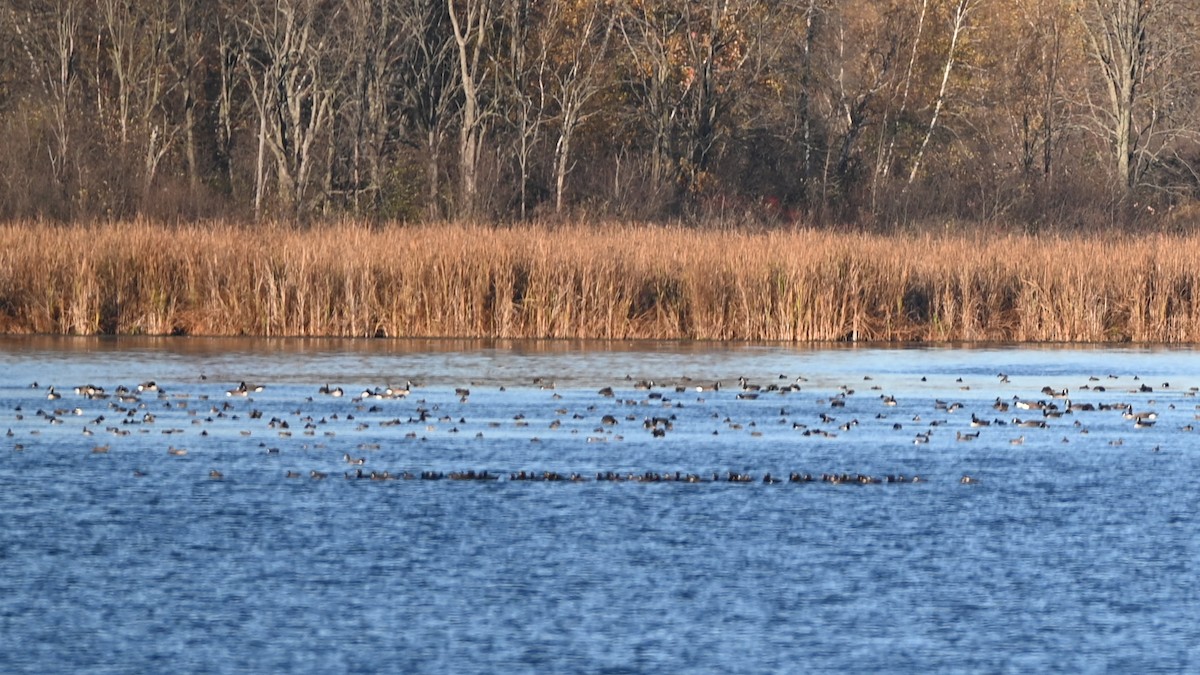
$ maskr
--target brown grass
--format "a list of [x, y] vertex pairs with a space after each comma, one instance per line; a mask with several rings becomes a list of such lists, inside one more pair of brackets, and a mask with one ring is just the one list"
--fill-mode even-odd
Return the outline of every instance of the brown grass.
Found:
[[457, 225], [372, 227], [351, 222], [302, 230], [285, 226], [247, 227], [217, 223], [171, 226], [138, 222], [61, 228], [37, 223], [0, 224], [0, 331], [22, 333], [554, 338], [754, 340], [1200, 342], [1200, 237], [1156, 235], [1139, 238], [1006, 236], [989, 239], [952, 235], [873, 235], [802, 231], [744, 233], [630, 225], [482, 227]]

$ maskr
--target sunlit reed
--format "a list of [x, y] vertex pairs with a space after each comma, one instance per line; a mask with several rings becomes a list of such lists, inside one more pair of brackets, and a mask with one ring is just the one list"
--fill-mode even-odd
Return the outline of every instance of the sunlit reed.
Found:
[[64, 227], [32, 223], [0, 224], [0, 331], [19, 333], [559, 338], [750, 340], [1200, 342], [1200, 238], [1164, 234], [1136, 238], [931, 235], [877, 235], [806, 230], [741, 232], [620, 224], [491, 227], [458, 225], [386, 226], [347, 223], [309, 228], [204, 223], [180, 226], [133, 223]]

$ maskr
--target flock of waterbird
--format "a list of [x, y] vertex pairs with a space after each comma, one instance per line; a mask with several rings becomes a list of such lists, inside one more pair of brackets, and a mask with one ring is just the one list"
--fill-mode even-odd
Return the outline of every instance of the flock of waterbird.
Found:
[[[404, 433], [387, 432], [396, 440], [426, 440], [435, 433], [458, 435], [474, 430], [477, 438], [500, 428], [528, 430], [539, 414], [519, 412], [509, 418], [467, 422], [471, 389], [464, 387], [375, 386], [349, 395], [339, 386], [321, 385], [315, 396], [346, 400], [317, 414], [294, 401], [273, 401], [273, 406], [258, 406], [255, 397], [267, 387], [244, 381], [225, 391], [170, 392], [150, 379], [135, 386], [118, 385], [111, 391], [93, 384], [76, 386], [71, 394], [32, 383], [39, 404], [30, 396], [18, 397], [6, 435], [11, 451], [25, 451], [33, 439], [51, 436], [56, 447], [72, 443], [64, 429], [73, 419], [82, 437], [108, 436], [107, 443], [77, 443], [94, 454], [109, 454], [126, 436], [154, 434], [203, 439], [236, 432], [238, 436], [313, 437], [300, 447], [325, 454], [321, 468], [283, 471], [284, 478], [320, 480], [335, 476], [349, 480], [400, 481], [701, 483], [822, 483], [855, 485], [921, 483], [928, 479], [917, 475], [828, 472], [746, 473], [742, 472], [624, 471], [575, 472], [479, 469], [450, 471], [381, 469], [365, 465], [381, 463], [358, 452], [380, 450], [380, 441], [356, 443], [345, 436], [397, 427]], [[829, 439], [858, 429], [860, 414], [878, 429], [913, 434], [910, 442], [921, 446], [953, 430], [955, 442], [973, 442], [984, 433], [1005, 433], [1009, 445], [1024, 445], [1027, 435], [1069, 432], [1086, 437], [1094, 421], [1119, 419], [1132, 430], [1151, 429], [1159, 420], [1159, 396], [1169, 393], [1166, 411], [1198, 393], [1196, 386], [1180, 391], [1163, 382], [1156, 389], [1134, 376], [1132, 388], [1119, 382], [1119, 376], [1091, 377], [1076, 392], [1045, 386], [1033, 396], [998, 397], [985, 409], [968, 410], [968, 404], [937, 398], [904, 406], [867, 376], [862, 379], [872, 393], [866, 397], [847, 384], [808, 397], [797, 410], [796, 398], [806, 395], [807, 378], [779, 376], [776, 382], [761, 385], [739, 377], [736, 386], [683, 380], [667, 384], [632, 379], [575, 396], [573, 411], [551, 382], [535, 377], [530, 387], [550, 391], [554, 415], [540, 415], [546, 433], [563, 432], [584, 437], [587, 443], [615, 442], [637, 433], [653, 439], [676, 435], [683, 409], [716, 397], [725, 410], [754, 401], [760, 408], [743, 422], [710, 408], [707, 415], [686, 417], [694, 433], [738, 432], [761, 438], [765, 427], [774, 426], [772, 433]], [[176, 458], [188, 457], [188, 449], [166, 442], [166, 455]], [[328, 459], [340, 453], [346, 471], [329, 470]], [[257, 450], [279, 456], [280, 447], [259, 440]], [[1101, 400], [1116, 393], [1140, 397], [1138, 405], [1126, 400]], [[769, 422], [762, 417], [765, 404], [780, 406]], [[980, 483], [980, 478], [965, 473], [957, 482], [968, 484]], [[207, 478], [224, 479], [226, 472], [212, 467]], [[1124, 435], [1108, 439], [1108, 445], [1123, 445]], [[997, 377], [1001, 385], [1010, 385], [1011, 379], [1002, 372]], [[148, 476], [149, 469], [137, 468], [134, 477]], [[528, 442], [541, 443], [540, 435], [531, 435]], [[302, 394], [303, 401], [312, 404], [314, 397]], [[959, 390], [971, 389], [958, 378]], [[57, 429], [44, 434], [43, 424]], [[1178, 430], [1192, 431], [1190, 422]], [[276, 409], [269, 417], [262, 408]]]

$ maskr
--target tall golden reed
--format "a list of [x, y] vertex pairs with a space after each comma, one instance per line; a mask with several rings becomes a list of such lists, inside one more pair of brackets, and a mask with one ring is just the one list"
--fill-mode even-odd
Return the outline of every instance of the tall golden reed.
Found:
[[800, 230], [746, 233], [621, 224], [498, 227], [443, 225], [373, 227], [352, 222], [306, 228], [205, 223], [180, 226], [134, 223], [63, 227], [34, 223], [0, 224], [0, 331], [26, 333], [555, 338], [754, 340], [1200, 342], [1200, 238], [1157, 234], [1140, 238], [849, 234]]

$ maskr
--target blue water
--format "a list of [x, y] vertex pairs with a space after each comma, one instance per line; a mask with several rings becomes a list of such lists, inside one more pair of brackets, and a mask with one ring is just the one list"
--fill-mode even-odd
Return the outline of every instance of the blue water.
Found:
[[[1200, 353], [1191, 350], [1052, 348], [812, 348], [645, 343], [633, 344], [0, 338], [0, 433], [0, 501], [0, 671], [7, 672], [794, 672], [1196, 672], [1200, 667], [1200, 505], [1193, 386], [1200, 385]], [[1153, 428], [1138, 429], [1118, 411], [1081, 411], [1046, 420], [1047, 428], [1018, 428], [1011, 419], [1041, 417], [1035, 410], [995, 411], [994, 400], [1047, 400], [1041, 387], [1069, 388], [1072, 402], [1121, 403], [1158, 414]], [[564, 473], [751, 473], [752, 483], [508, 481], [519, 470]], [[762, 484], [767, 474], [921, 475], [923, 483], [832, 484], [825, 482]], [[380, 472], [488, 470], [500, 481], [346, 480], [357, 469]], [[413, 390], [404, 400], [352, 400], [363, 389], [408, 381]], [[147, 380], [165, 390], [120, 403], [113, 391]], [[72, 392], [84, 383], [103, 386], [111, 398], [92, 401]], [[742, 391], [738, 377], [762, 387], [800, 384], [792, 393]], [[642, 427], [649, 417], [674, 417], [663, 438]], [[248, 398], [224, 394], [242, 380], [266, 386]], [[346, 389], [342, 399], [317, 394], [325, 383]], [[971, 414], [995, 423], [972, 428]], [[721, 391], [694, 391], [720, 381]]]

